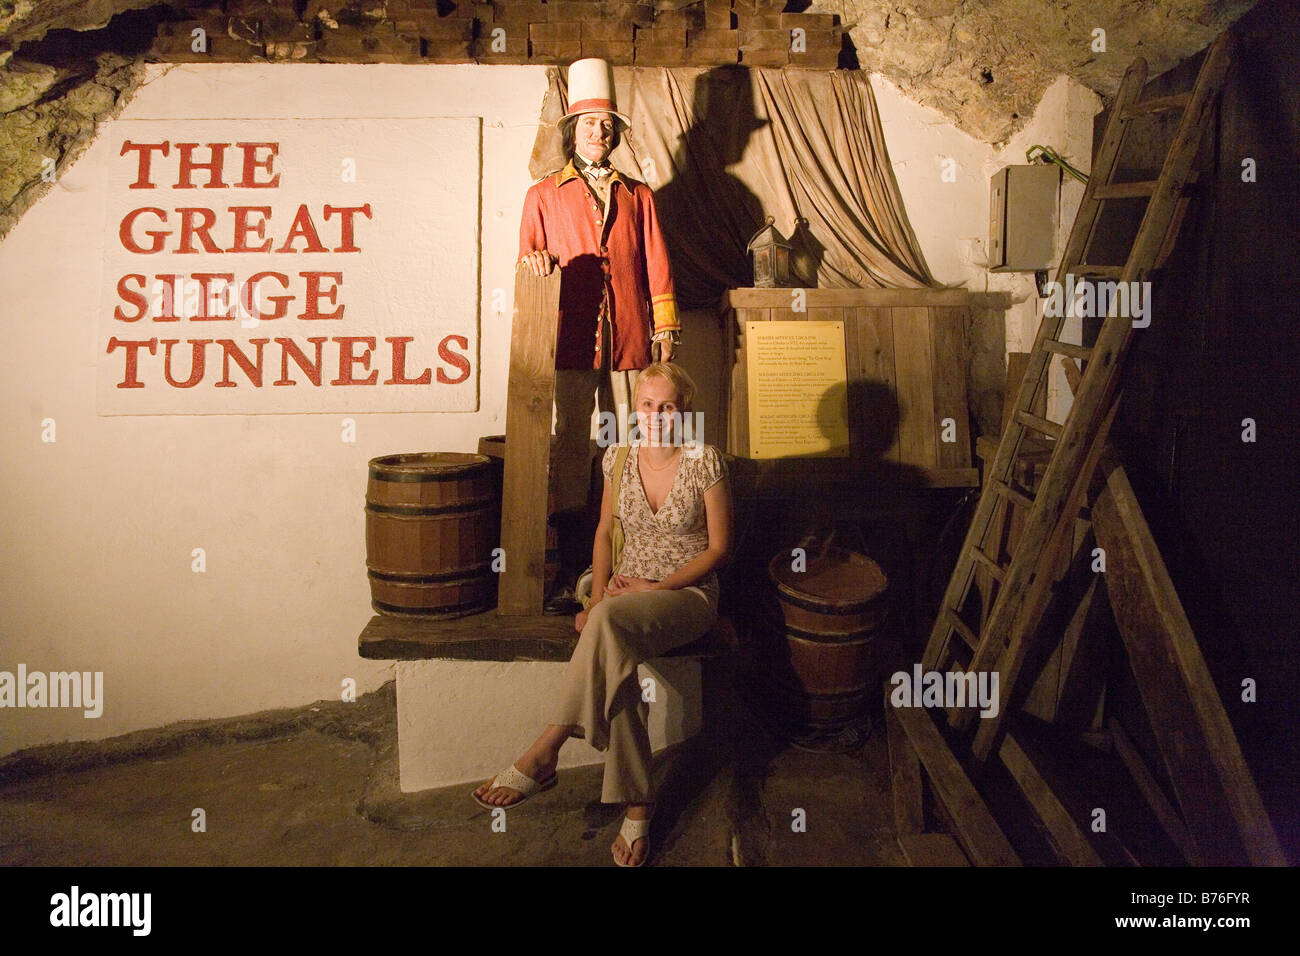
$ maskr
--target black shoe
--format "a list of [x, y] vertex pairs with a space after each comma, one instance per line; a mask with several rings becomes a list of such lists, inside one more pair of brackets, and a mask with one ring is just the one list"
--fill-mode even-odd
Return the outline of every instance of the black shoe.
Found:
[[549, 614], [571, 616], [575, 615], [583, 610], [583, 606], [575, 597], [572, 590], [567, 588], [547, 598], [544, 604], [544, 613]]

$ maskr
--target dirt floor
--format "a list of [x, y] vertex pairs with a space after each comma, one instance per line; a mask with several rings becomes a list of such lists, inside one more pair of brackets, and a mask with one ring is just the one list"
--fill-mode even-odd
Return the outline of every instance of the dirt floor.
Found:
[[[494, 832], [491, 814], [470, 800], [467, 785], [403, 795], [397, 785], [394, 687], [391, 683], [351, 704], [333, 702], [227, 720], [184, 723], [95, 743], [63, 744], [23, 751], [0, 760], [0, 865], [548, 865], [613, 866], [610, 850], [621, 820], [621, 808], [599, 803], [601, 766], [562, 771], [560, 785], [507, 815], [505, 832]], [[786, 743], [742, 700], [727, 661], [706, 665], [706, 732], [656, 757], [661, 788], [652, 837], [652, 864], [686, 866], [906, 865], [895, 842], [886, 744], [880, 722], [856, 751], [836, 754], [807, 752]], [[201, 810], [205, 829], [196, 833], [195, 810]]]

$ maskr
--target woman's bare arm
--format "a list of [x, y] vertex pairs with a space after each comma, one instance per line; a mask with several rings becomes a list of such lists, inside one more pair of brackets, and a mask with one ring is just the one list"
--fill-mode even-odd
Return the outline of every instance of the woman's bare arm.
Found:
[[604, 479], [600, 516], [593, 540], [592, 565], [592, 588], [590, 604], [594, 605], [602, 599], [612, 571], [612, 530], [613, 526], [612, 505], [612, 490], [610, 480]]

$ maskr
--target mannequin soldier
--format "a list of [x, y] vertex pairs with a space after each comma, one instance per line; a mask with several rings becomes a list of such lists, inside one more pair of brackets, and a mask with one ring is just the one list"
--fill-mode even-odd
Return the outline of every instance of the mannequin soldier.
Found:
[[670, 361], [680, 329], [669, 262], [649, 185], [616, 171], [608, 160], [631, 121], [615, 104], [612, 68], [603, 59], [589, 58], [573, 62], [568, 73], [569, 108], [559, 122], [567, 163], [532, 185], [526, 195], [521, 223], [519, 257], [538, 275], [547, 275], [556, 264], [562, 272], [555, 383], [556, 429], [551, 471], [561, 534], [571, 527], [570, 538], [590, 539], [576, 528], [586, 507], [591, 468], [589, 441], [593, 398], [602, 412], [617, 414], [619, 441], [627, 441], [629, 404], [635, 392], [637, 372], [652, 363], [652, 342], [660, 344], [660, 358]]

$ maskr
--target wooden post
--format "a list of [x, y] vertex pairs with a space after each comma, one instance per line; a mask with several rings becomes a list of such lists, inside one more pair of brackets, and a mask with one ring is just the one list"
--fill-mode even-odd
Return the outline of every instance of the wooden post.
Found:
[[889, 700], [886, 691], [884, 706], [891, 774], [891, 784], [893, 797], [895, 828], [899, 836], [923, 833], [924, 825], [922, 786], [920, 764], [915, 752], [912, 748]]
[[1092, 509], [1096, 539], [1107, 555], [1106, 583], [1112, 609], [1152, 728], [1196, 852], [1208, 865], [1241, 865], [1243, 849], [1249, 864], [1283, 866], [1287, 863], [1197, 641], [1122, 465], [1111, 468]]
[[536, 276], [525, 263], [516, 267], [507, 403], [506, 446], [502, 499], [501, 544], [506, 558], [498, 589], [498, 613], [502, 615], [534, 615], [543, 613], [546, 531], [552, 410], [554, 394], [556, 341], [561, 280], [558, 265], [545, 277]]
[[1103, 866], [1103, 861], [1089, 841], [1087, 833], [1053, 789], [1048, 779], [1036, 764], [1020, 739], [1010, 729], [1004, 736], [999, 749], [1000, 759], [1044, 825], [1053, 848], [1063, 861], [1073, 866]]
[[973, 863], [979, 866], [1020, 866], [1021, 861], [925, 709], [901, 707], [892, 708], [914, 751], [924, 767], [937, 797], [952, 818], [958, 841]]

